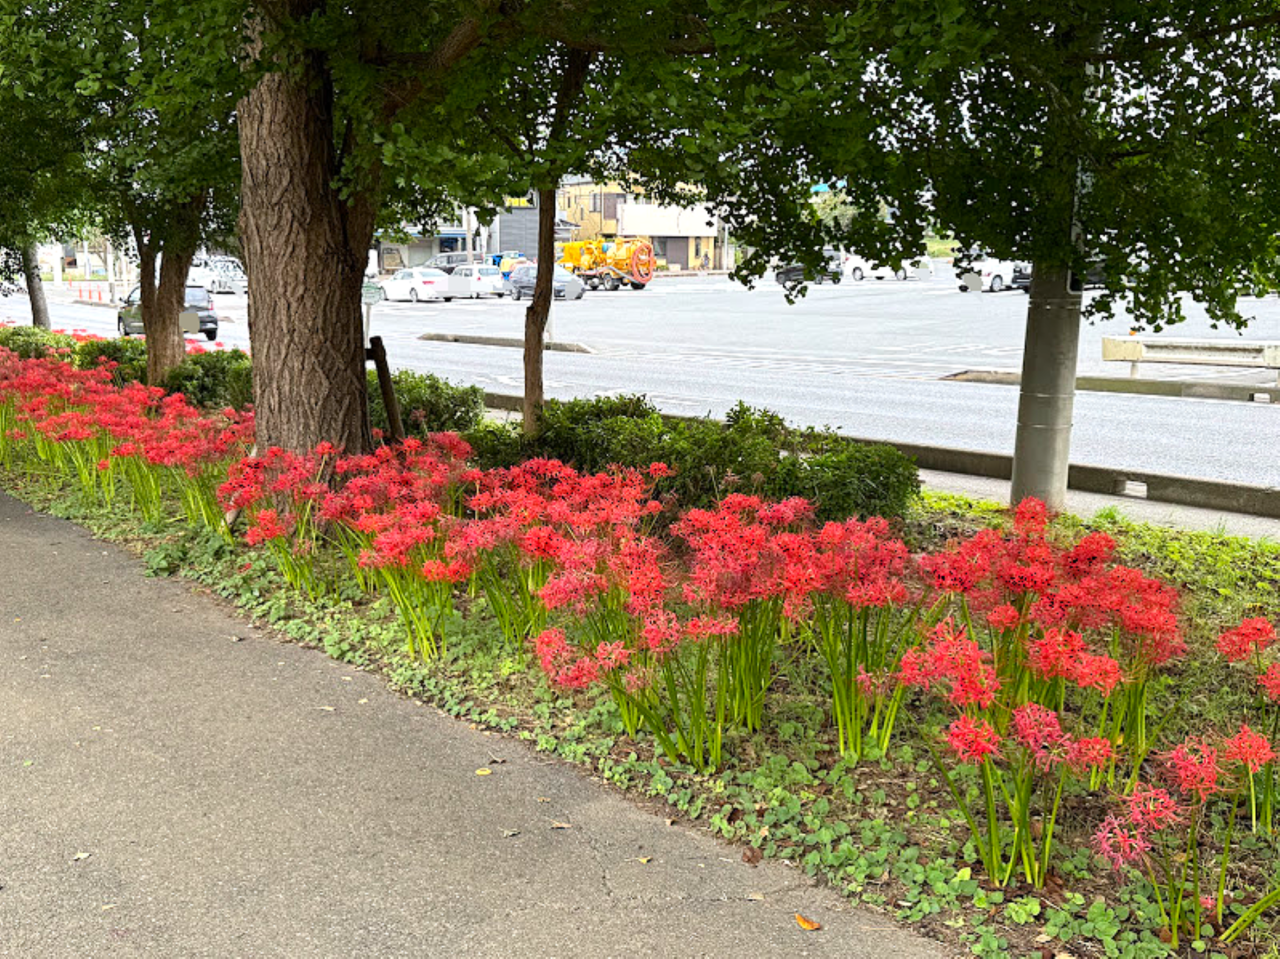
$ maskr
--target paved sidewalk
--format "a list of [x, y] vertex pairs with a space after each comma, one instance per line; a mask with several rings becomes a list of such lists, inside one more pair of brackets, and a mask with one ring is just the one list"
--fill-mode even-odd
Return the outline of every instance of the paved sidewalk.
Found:
[[[0, 957], [65, 957], [413, 957], [780, 956], [899, 957], [940, 956], [946, 951], [859, 910], [780, 863], [746, 866], [739, 851], [694, 830], [673, 826], [514, 740], [484, 734], [385, 689], [382, 681], [251, 629], [181, 581], [146, 579], [137, 560], [74, 527], [0, 496]], [[824, 929], [806, 934], [793, 921], [796, 911], [823, 922]]]

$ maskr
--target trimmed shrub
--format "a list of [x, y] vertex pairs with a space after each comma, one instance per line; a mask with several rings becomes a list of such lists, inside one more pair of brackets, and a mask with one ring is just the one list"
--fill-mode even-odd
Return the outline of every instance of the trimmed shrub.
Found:
[[115, 338], [117, 339], [91, 340], [80, 343], [75, 349], [74, 364], [79, 369], [91, 369], [99, 365], [103, 360], [117, 364], [113, 372], [113, 382], [120, 386], [132, 381], [146, 382], [147, 354], [145, 342], [139, 339]]
[[888, 445], [859, 445], [830, 431], [790, 427], [778, 413], [738, 403], [722, 421], [663, 417], [642, 397], [611, 397], [592, 400], [548, 401], [544, 408], [539, 436], [531, 440], [522, 437], [518, 424], [487, 424], [467, 435], [481, 467], [507, 466], [533, 456], [559, 459], [587, 472], [603, 470], [612, 464], [642, 468], [660, 460], [677, 471], [657, 485], [660, 494], [674, 497], [677, 508], [709, 507], [729, 492], [753, 493], [777, 499], [800, 495], [814, 502], [820, 521], [867, 515], [900, 516], [920, 490], [915, 462]]
[[[400, 369], [392, 374], [392, 385], [400, 406], [402, 422], [408, 436], [423, 437], [430, 433], [448, 431], [466, 433], [478, 427], [483, 417], [485, 407], [484, 390], [476, 386], [456, 386], [439, 377]], [[385, 433], [390, 428], [375, 370], [368, 370], [367, 377], [371, 425]]]
[[75, 338], [67, 334], [46, 331], [40, 328], [28, 326], [0, 326], [0, 345], [13, 351], [20, 359], [41, 358], [52, 355], [59, 355], [69, 360], [78, 345]]
[[239, 349], [191, 354], [165, 378], [163, 385], [168, 392], [181, 392], [193, 405], [217, 409], [229, 407], [239, 410], [249, 405], [253, 400], [252, 369], [250, 356]]

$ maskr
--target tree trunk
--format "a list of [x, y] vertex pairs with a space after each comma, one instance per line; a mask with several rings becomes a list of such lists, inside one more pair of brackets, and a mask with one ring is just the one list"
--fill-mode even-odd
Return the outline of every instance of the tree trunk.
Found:
[[[342, 170], [335, 144], [332, 81], [320, 54], [303, 54], [295, 70], [267, 73], [238, 105], [243, 174], [240, 231], [248, 275], [257, 446], [306, 451], [327, 440], [352, 454], [371, 449], [360, 289], [375, 224], [377, 170], [345, 201], [335, 186]], [[303, 18], [314, 4], [293, 0], [285, 5], [289, 15]]]
[[1028, 307], [1018, 420], [1012, 476], [1011, 503], [1016, 504], [1026, 497], [1039, 498], [1050, 510], [1062, 510], [1065, 504], [1081, 315], [1081, 293], [1070, 290], [1070, 273], [1066, 268], [1034, 264]]
[[543, 364], [544, 352], [544, 335], [553, 297], [555, 202], [555, 189], [539, 189], [538, 194], [538, 238], [537, 271], [533, 296], [525, 316], [524, 361], [523, 428], [525, 435], [531, 436], [537, 433], [539, 416], [544, 400]]
[[51, 329], [51, 322], [39, 267], [37, 248], [35, 242], [24, 246], [21, 251], [23, 266], [32, 315], [32, 326], [46, 330]]
[[147, 344], [147, 382], [154, 386], [162, 384], [168, 373], [182, 363], [186, 355], [184, 338], [179, 318], [185, 307], [185, 294], [186, 280], [195, 251], [193, 245], [187, 245], [182, 249], [174, 249], [175, 244], [170, 244], [165, 250], [161, 263], [159, 282], [154, 286], [150, 305], [144, 297], [142, 304], [142, 318]]

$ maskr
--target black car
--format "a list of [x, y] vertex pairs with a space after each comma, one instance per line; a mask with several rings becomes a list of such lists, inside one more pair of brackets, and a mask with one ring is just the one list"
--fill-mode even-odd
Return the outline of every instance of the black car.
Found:
[[1023, 263], [1019, 262], [1014, 264], [1009, 284], [1012, 289], [1021, 290], [1029, 293], [1029, 288], [1031, 283], [1032, 269], [1030, 263]]
[[775, 273], [775, 279], [779, 284], [788, 285], [794, 285], [807, 278], [812, 282], [820, 284], [829, 280], [835, 284], [840, 283], [843, 275], [841, 262], [836, 258], [828, 258], [822, 270], [814, 276], [808, 276], [810, 268], [802, 264], [794, 263], [779, 268]]

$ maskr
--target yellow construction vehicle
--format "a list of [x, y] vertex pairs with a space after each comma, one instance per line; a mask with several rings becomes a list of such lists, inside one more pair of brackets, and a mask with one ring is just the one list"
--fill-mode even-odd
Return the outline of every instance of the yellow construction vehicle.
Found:
[[620, 238], [609, 240], [572, 241], [564, 245], [559, 264], [579, 276], [590, 289], [617, 290], [624, 282], [637, 290], [643, 290], [654, 275], [657, 261], [652, 244], [642, 238]]

